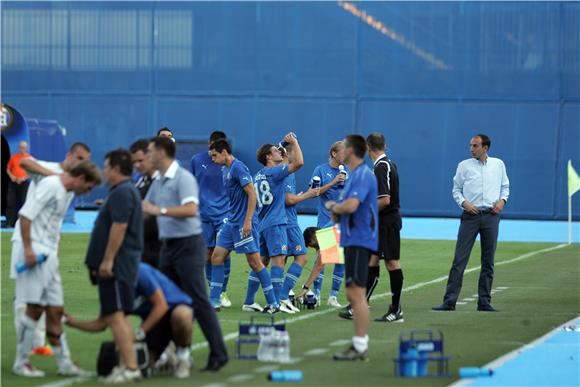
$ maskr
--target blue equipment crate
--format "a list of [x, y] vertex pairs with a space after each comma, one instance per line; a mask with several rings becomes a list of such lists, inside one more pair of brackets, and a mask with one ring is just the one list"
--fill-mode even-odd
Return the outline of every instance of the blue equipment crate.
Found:
[[[275, 316], [268, 316], [254, 315], [256, 316], [251, 316], [249, 321], [244, 321], [240, 320], [239, 327], [239, 336], [237, 340], [236, 353], [237, 359], [246, 360], [257, 360], [257, 347], [260, 341], [260, 334], [271, 330], [286, 331], [286, 323], [285, 319], [277, 322]], [[255, 346], [254, 352], [242, 353], [243, 346], [246, 350], [248, 346]]]
[[[398, 357], [394, 359], [395, 367], [395, 375], [401, 377], [449, 377], [449, 357], [444, 355], [444, 341], [442, 331], [420, 330], [414, 330], [401, 333], [399, 341], [399, 353]], [[429, 372], [429, 364], [435, 364], [435, 372]]]

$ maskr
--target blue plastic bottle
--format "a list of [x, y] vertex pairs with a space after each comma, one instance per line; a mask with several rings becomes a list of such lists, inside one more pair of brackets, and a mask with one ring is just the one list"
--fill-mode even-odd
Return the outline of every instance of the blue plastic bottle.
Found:
[[[17, 273], [21, 273], [26, 271], [30, 268], [27, 267], [25, 262], [21, 262], [16, 265], [16, 271]], [[38, 265], [39, 265], [45, 262], [48, 258], [46, 254], [40, 254], [36, 256], [37, 264]]]
[[298, 370], [290, 370], [288, 371], [272, 371], [268, 376], [268, 380], [275, 382], [301, 382], [303, 379], [303, 372]]
[[491, 376], [493, 374], [493, 370], [492, 370], [488, 368], [468, 367], [464, 367], [459, 369], [459, 374], [460, 378], [468, 378], [487, 377]]
[[410, 346], [406, 352], [403, 357], [403, 366], [402, 368], [403, 372], [403, 376], [408, 377], [418, 377], [418, 358], [419, 352], [415, 346]]

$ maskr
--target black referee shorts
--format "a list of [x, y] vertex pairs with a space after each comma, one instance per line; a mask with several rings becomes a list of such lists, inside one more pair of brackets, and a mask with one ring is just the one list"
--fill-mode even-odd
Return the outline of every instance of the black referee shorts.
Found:
[[402, 228], [402, 220], [400, 215], [398, 212], [379, 217], [379, 249], [378, 253], [379, 259], [383, 259], [387, 261], [400, 259], [400, 232]]
[[348, 287], [354, 285], [360, 287], [366, 288], [368, 275], [368, 267], [371, 251], [365, 248], [356, 246], [349, 246], [344, 248], [345, 260], [345, 286]]

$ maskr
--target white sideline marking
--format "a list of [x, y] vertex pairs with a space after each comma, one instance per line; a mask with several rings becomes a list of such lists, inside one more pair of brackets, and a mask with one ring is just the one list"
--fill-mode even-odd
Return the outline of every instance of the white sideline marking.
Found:
[[[562, 328], [569, 325], [576, 325], [580, 320], [580, 316], [579, 316], [571, 320], [562, 324], [539, 338], [512, 351], [504, 355], [481, 367], [482, 368], [489, 368], [494, 370], [500, 367], [509, 361], [517, 357], [522, 353], [543, 343], [556, 334], [562, 331]], [[448, 386], [451, 387], [459, 387], [466, 386], [476, 381], [475, 377], [468, 379], [461, 379]]]
[[469, 298], [465, 298], [461, 301], [469, 302], [472, 302], [476, 300], [475, 298], [470, 297]]
[[291, 365], [296, 364], [302, 361], [304, 359], [301, 357], [297, 357], [295, 358], [291, 358], [290, 361], [283, 363], [285, 364], [289, 364]]
[[315, 348], [313, 349], [308, 351], [303, 354], [306, 356], [314, 356], [321, 355], [328, 352], [330, 350], [327, 348]]
[[211, 383], [207, 384], [200, 387], [225, 387], [228, 385], [224, 383]]
[[467, 305], [467, 302], [461, 301], [457, 301], [456, 304], [459, 305]]
[[259, 367], [255, 369], [254, 370], [255, 373], [264, 373], [264, 372], [268, 373], [272, 371], [274, 371], [280, 368], [280, 366], [278, 365], [270, 365], [272, 366], [267, 366]]
[[61, 387], [68, 386], [73, 384], [80, 383], [93, 379], [93, 377], [75, 377], [67, 379], [66, 379], [41, 385], [38, 387]]
[[[568, 244], [561, 244], [559, 245], [527, 253], [508, 260], [495, 263], [496, 266], [504, 265], [522, 260], [543, 253], [559, 249], [568, 246]], [[285, 320], [287, 324], [313, 318], [318, 316], [327, 314], [335, 311], [340, 308], [331, 308], [320, 311], [305, 314]], [[446, 281], [449, 276], [445, 275], [429, 281], [416, 284], [403, 289], [403, 292], [407, 292], [421, 288], [430, 285], [445, 281]], [[203, 348], [207, 348], [208, 346], [207, 342], [203, 342], [192, 345], [192, 352]], [[233, 332], [224, 336], [224, 341], [228, 341], [238, 338], [238, 332]], [[370, 300], [386, 297], [392, 294], [388, 292], [373, 296]], [[465, 270], [464, 275], [478, 270], [480, 270], [479, 267], [475, 267]], [[45, 387], [54, 387], [52, 386], [42, 386]], [[475, 295], [476, 298], [479, 295]]]
[[235, 383], [244, 382], [252, 379], [256, 376], [252, 374], [239, 374], [226, 379], [230, 382]]
[[350, 341], [352, 340], [343, 339], [332, 342], [332, 343], [329, 344], [329, 346], [334, 346], [338, 347], [346, 345], [352, 342]]

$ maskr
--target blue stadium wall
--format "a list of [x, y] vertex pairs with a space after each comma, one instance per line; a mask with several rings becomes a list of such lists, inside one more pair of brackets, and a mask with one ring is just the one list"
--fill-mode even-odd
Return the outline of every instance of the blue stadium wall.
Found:
[[[349, 133], [383, 132], [388, 140], [388, 152], [400, 167], [403, 214], [415, 216], [456, 216], [459, 210], [451, 198], [452, 179], [457, 163], [468, 156], [468, 141], [475, 132], [488, 133], [493, 139], [491, 154], [505, 160], [511, 182], [511, 199], [505, 215], [513, 218], [564, 219], [567, 213], [565, 165], [568, 159], [580, 170], [580, 117], [579, 92], [580, 3], [565, 2], [505, 3], [333, 2], [285, 3], [58, 2], [2, 2], [2, 100], [16, 107], [25, 117], [56, 120], [67, 129], [67, 142], [82, 141], [90, 144], [98, 161], [109, 149], [130, 144], [135, 138], [152, 135], [159, 126], [170, 126], [180, 140], [205, 140], [212, 129], [223, 129], [232, 137], [236, 154], [256, 172], [255, 150], [261, 143], [278, 141], [287, 130], [296, 131], [303, 145], [307, 165], [298, 174], [299, 187], [305, 190], [313, 167], [326, 161], [329, 144]], [[574, 217], [580, 218], [580, 194], [574, 198]], [[302, 210], [314, 210], [315, 202], [305, 203]]]

